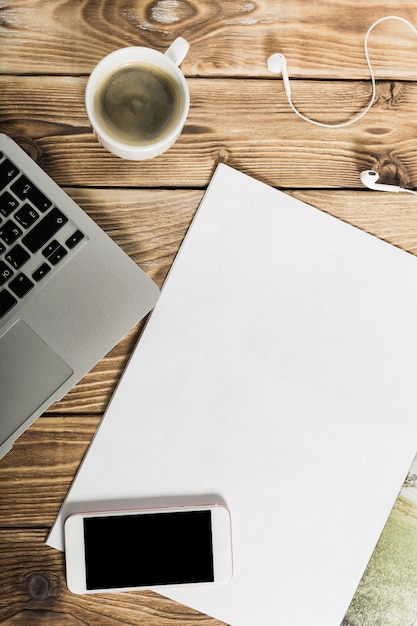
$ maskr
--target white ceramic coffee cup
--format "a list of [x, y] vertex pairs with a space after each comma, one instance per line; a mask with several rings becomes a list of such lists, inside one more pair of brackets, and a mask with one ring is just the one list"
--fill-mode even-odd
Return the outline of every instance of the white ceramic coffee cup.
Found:
[[[183, 74], [179, 68], [189, 49], [189, 43], [183, 38], [179, 36], [164, 53], [151, 48], [136, 46], [119, 49], [103, 58], [93, 70], [88, 80], [85, 95], [85, 101], [87, 113], [90, 123], [99, 141], [108, 151], [122, 158], [133, 160], [143, 160], [152, 158], [163, 153], [172, 146], [182, 131], [188, 114], [190, 100], [188, 87]], [[168, 74], [175, 82], [178, 88], [180, 103], [175, 122], [167, 134], [153, 142], [142, 145], [128, 144], [114, 137], [104, 128], [97, 116], [94, 103], [96, 91], [106, 77], [119, 68], [134, 63], [144, 63], [152, 65]]]

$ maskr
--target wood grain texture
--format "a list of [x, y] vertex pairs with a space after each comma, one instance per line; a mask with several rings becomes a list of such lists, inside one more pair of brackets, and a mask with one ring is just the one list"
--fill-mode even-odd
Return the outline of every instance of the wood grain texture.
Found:
[[[368, 74], [363, 51], [363, 42], [366, 31], [377, 18], [394, 13], [417, 24], [417, 6], [412, 0], [402, 1], [395, 6], [388, 0], [322, 0], [318, 3], [301, 0], [205, 0], [83, 0], [69, 2], [62, 0], [22, 0], [18, 3], [0, 0], [0, 68], [3, 73], [88, 74], [101, 58], [117, 48], [129, 45], [146, 45], [164, 51], [177, 36], [184, 36], [191, 44], [191, 51], [182, 65], [187, 76], [267, 76], [266, 59], [272, 53], [281, 51], [288, 57], [290, 73], [295, 76], [332, 79], [345, 77], [348, 72], [350, 78], [367, 78]], [[413, 32], [401, 23], [391, 22], [379, 26], [372, 36], [370, 48], [377, 76], [393, 78], [415, 78], [416, 42]]]
[[17, 440], [11, 452], [7, 454], [0, 464], [0, 528], [9, 528], [32, 527], [50, 528], [59, 510], [63, 500], [100, 420], [99, 416], [85, 415], [81, 417], [41, 417]]
[[[0, 77], [0, 131], [7, 132], [25, 148], [60, 185], [67, 186], [151, 187], [206, 188], [218, 162], [224, 162], [269, 184], [283, 188], [362, 188], [358, 174], [364, 169], [378, 169], [383, 180], [417, 188], [417, 116], [410, 116], [410, 110], [417, 110], [417, 83], [379, 83], [377, 103], [363, 120], [347, 128], [325, 129], [310, 125], [297, 117], [289, 108], [280, 80], [212, 79], [190, 79], [191, 110], [182, 135], [168, 152], [147, 162], [124, 161], [106, 152], [98, 143], [89, 127], [84, 107], [85, 78], [65, 77]], [[340, 81], [329, 83], [318, 81], [299, 81], [294, 88], [294, 100], [304, 113], [325, 122], [334, 122], [352, 118], [368, 103], [369, 85], [363, 82]]]

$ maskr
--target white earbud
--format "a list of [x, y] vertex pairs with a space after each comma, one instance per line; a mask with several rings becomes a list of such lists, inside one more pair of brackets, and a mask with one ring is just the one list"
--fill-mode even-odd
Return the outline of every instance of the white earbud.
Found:
[[269, 71], [276, 73], [280, 73], [282, 76], [285, 91], [288, 98], [292, 97], [291, 96], [291, 92], [289, 78], [287, 70], [287, 65], [286, 58], [283, 54], [279, 53], [275, 53], [268, 58], [267, 65]]
[[282, 65], [286, 63], [286, 60], [284, 55], [280, 53], [275, 53], [270, 56], [267, 61], [267, 66], [268, 68], [271, 72], [280, 73], [282, 72]]
[[404, 192], [413, 194], [417, 195], [417, 192], [394, 185], [381, 184], [377, 183], [379, 175], [376, 171], [372, 170], [368, 170], [361, 172], [360, 177], [362, 183], [368, 188], [372, 190], [394, 192]]
[[396, 192], [400, 192], [401, 188], [398, 186], [383, 184], [378, 184], [379, 175], [376, 171], [372, 170], [368, 170], [361, 172], [360, 177], [361, 181], [364, 185], [370, 189], [380, 191]]

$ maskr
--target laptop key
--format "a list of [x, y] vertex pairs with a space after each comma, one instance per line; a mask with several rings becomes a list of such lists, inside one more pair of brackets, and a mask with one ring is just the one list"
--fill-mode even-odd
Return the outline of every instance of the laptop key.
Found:
[[2, 285], [13, 276], [14, 272], [13, 271], [4, 261], [0, 261], [0, 286]]
[[3, 216], [7, 216], [19, 206], [19, 201], [8, 192], [6, 190], [0, 197], [0, 212]]
[[15, 213], [14, 217], [16, 221], [26, 229], [30, 227], [39, 217], [39, 213], [28, 204], [26, 203]]
[[[49, 241], [58, 230], [63, 227], [68, 220], [67, 218], [58, 208], [54, 207], [49, 213], [38, 222], [36, 224], [22, 239], [23, 244], [32, 252], [36, 252]], [[1, 232], [1, 226], [0, 228], [0, 234]]]
[[26, 176], [22, 175], [15, 181], [11, 187], [12, 190], [21, 200], [28, 199], [43, 213], [51, 207], [52, 203]]
[[20, 173], [19, 168], [16, 167], [10, 160], [6, 158], [5, 160], [0, 163], [0, 185], [3, 187], [7, 185], [10, 182]]
[[68, 253], [63, 246], [59, 246], [48, 258], [49, 262], [54, 266], [58, 264]]
[[42, 251], [43, 256], [53, 265], [57, 265], [68, 253], [64, 247], [58, 242], [58, 241], [54, 240], [47, 245]]
[[20, 272], [9, 284], [9, 288], [21, 299], [35, 284], [24, 274]]
[[72, 249], [84, 238], [84, 234], [79, 230], [76, 230], [65, 242], [66, 246], [70, 249]]
[[14, 305], [16, 305], [18, 301], [16, 299], [10, 292], [5, 289], [0, 292], [0, 318], [2, 317], [12, 309]]
[[15, 269], [19, 269], [25, 263], [30, 259], [30, 255], [20, 244], [16, 244], [5, 256], [6, 261]]
[[51, 267], [46, 263], [44, 263], [36, 269], [32, 275], [33, 281], [34, 279], [37, 283], [38, 282], [44, 278], [51, 270]]
[[11, 220], [9, 220], [0, 226], [0, 237], [5, 243], [9, 245], [13, 243], [22, 234], [22, 230]]

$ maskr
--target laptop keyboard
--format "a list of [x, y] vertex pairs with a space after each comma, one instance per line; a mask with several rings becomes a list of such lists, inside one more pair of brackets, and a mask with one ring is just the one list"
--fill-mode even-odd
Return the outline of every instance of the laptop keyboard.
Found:
[[0, 320], [12, 309], [66, 258], [71, 255], [78, 244], [84, 239], [84, 235], [71, 220], [67, 218], [62, 209], [54, 204], [33, 181], [26, 176], [24, 171], [13, 162], [4, 152], [0, 150]]

